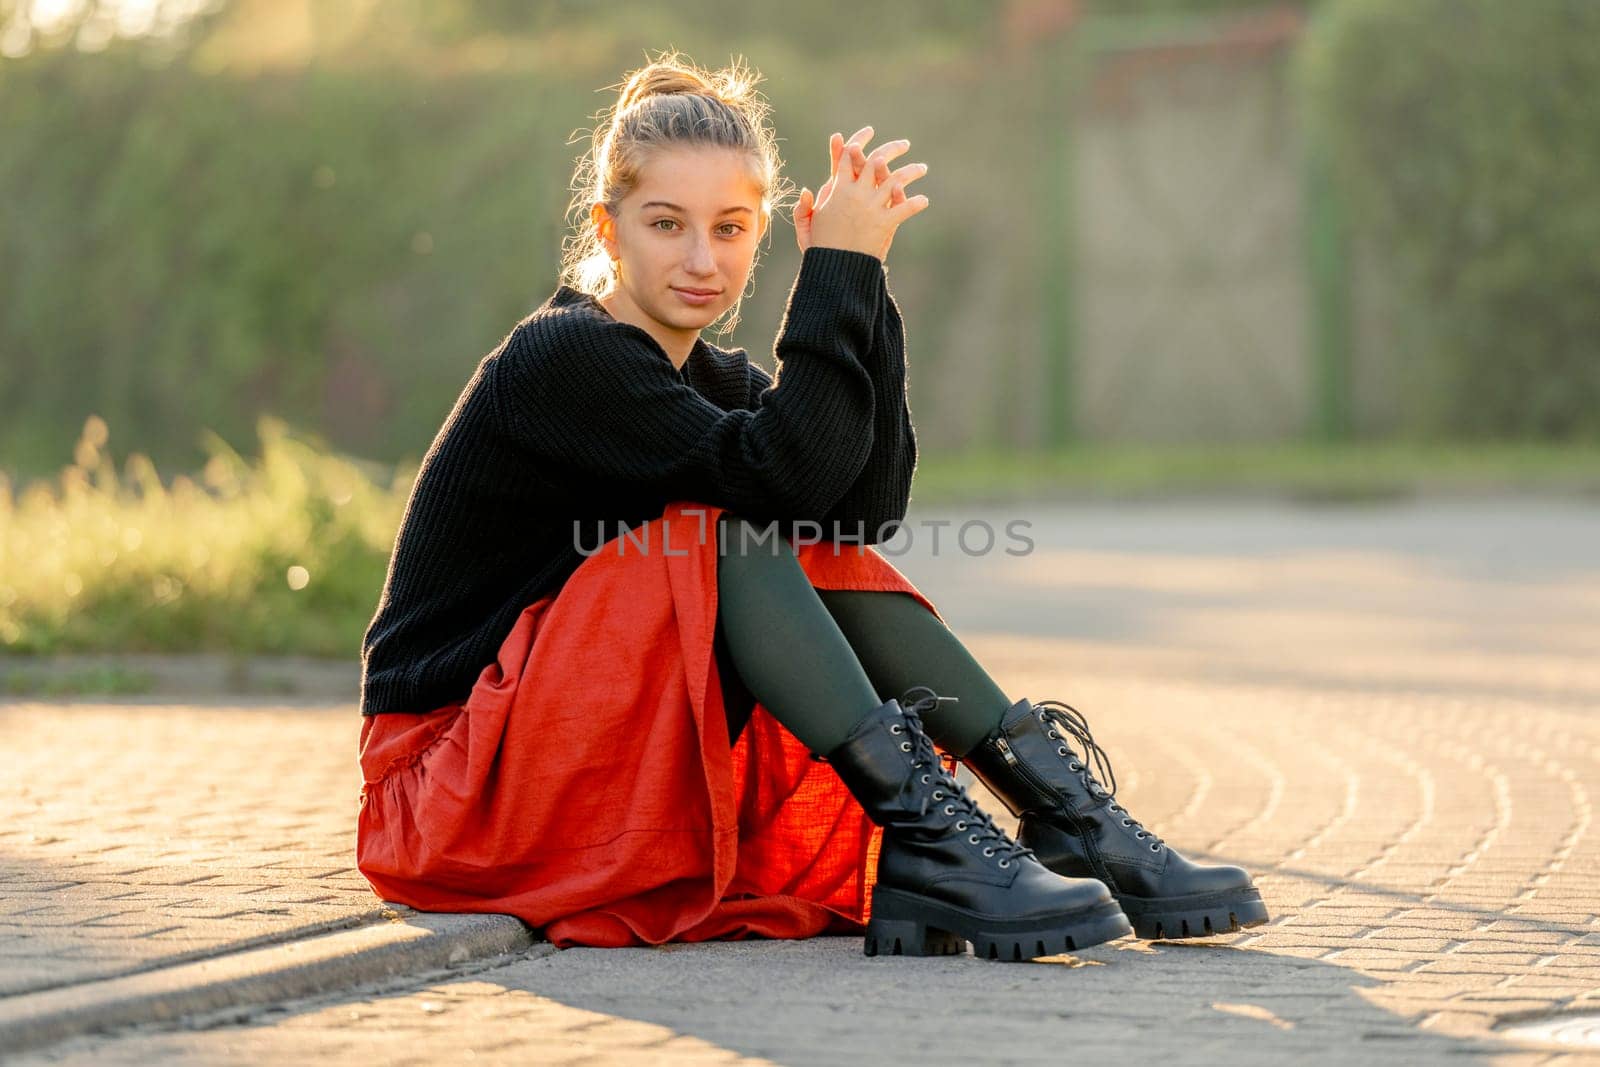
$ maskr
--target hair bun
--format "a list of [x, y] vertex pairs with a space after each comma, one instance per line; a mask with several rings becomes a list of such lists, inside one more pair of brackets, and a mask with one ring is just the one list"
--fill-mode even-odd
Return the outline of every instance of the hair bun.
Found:
[[737, 60], [727, 68], [716, 71], [702, 69], [687, 57], [675, 51], [664, 51], [645, 66], [631, 73], [623, 84], [614, 114], [618, 116], [647, 97], [660, 95], [693, 94], [711, 97], [737, 109], [747, 108], [755, 103], [755, 89], [760, 77]]
[[623, 87], [617, 107], [618, 113], [626, 110], [642, 99], [655, 95], [694, 94], [718, 96], [717, 89], [696, 71], [668, 60], [658, 60], [632, 74]]

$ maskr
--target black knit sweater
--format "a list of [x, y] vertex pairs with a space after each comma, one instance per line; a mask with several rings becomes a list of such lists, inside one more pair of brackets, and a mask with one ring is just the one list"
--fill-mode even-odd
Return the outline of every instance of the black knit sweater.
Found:
[[660, 515], [672, 500], [692, 500], [720, 506], [758, 522], [819, 521], [824, 538], [873, 544], [891, 535], [907, 508], [917, 452], [906, 397], [903, 323], [887, 289], [883, 261], [864, 253], [813, 246], [804, 253], [776, 344], [777, 384], [740, 349], [724, 350], [699, 339], [681, 371], [645, 329], [612, 318], [594, 297], [563, 285], [480, 362], [424, 457], [403, 515], [377, 610], [362, 640], [361, 714], [424, 713], [465, 698], [525, 606], [557, 590], [599, 544]]

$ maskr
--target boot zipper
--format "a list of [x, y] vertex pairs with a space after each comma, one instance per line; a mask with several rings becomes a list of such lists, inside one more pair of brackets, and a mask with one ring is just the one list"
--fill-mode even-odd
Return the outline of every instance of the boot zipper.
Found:
[[1074, 829], [1086, 850], [1091, 868], [1097, 870], [1097, 876], [1109, 886], [1115, 888], [1116, 883], [1088, 825], [1072, 809], [1065, 796], [1035, 774], [1030, 766], [1021, 763], [1004, 737], [996, 737], [995, 746], [1008, 765], [1012, 766], [1023, 780], [1029, 782], [1043, 797], [1059, 797], [1057, 809]]
[[1018, 775], [1046, 799], [1059, 795], [1057, 790], [1033, 771], [1029, 765], [1021, 761], [1004, 737], [996, 737], [995, 746], [1009, 766], [1013, 767]]

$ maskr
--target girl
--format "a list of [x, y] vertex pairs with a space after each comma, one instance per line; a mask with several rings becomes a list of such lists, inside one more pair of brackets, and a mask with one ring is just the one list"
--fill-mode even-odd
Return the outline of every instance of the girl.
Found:
[[[558, 945], [617, 945], [864, 931], [867, 954], [976, 953], [1011, 961], [1075, 950], [1125, 934], [1194, 936], [1266, 921], [1265, 908], [1243, 869], [1191, 864], [1134, 821], [1113, 799], [1114, 780], [1080, 715], [1064, 704], [1009, 699], [966, 651], [921, 592], [873, 548], [904, 518], [917, 451], [906, 399], [903, 329], [883, 268], [896, 229], [929, 203], [904, 191], [927, 167], [888, 165], [909, 147], [902, 139], [865, 151], [872, 128], [830, 142], [834, 172], [816, 195], [802, 189], [794, 216], [802, 260], [776, 342], [777, 383], [739, 351], [709, 345], [700, 332], [736, 311], [783, 187], [766, 109], [745, 69], [704, 72], [674, 53], [630, 74], [580, 166], [562, 284], [480, 363], [426, 454], [405, 511], [379, 605], [364, 641], [358, 866], [383, 898], [426, 910], [506, 912], [521, 917]], [[1004, 833], [944, 768], [939, 750], [961, 758], [1022, 820], [1018, 841]], [[1093, 756], [1111, 791], [1084, 765]]]

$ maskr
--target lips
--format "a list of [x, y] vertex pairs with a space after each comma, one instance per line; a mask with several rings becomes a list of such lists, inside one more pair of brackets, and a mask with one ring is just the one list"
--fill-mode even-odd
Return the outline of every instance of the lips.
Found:
[[718, 295], [720, 291], [682, 287], [673, 287], [678, 291], [692, 295], [699, 296], [711, 296]]

